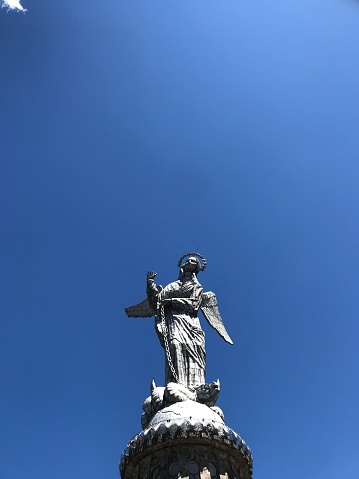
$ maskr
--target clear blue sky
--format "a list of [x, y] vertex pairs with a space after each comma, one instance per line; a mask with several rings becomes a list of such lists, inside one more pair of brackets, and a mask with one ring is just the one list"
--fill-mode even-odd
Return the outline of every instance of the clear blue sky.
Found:
[[208, 268], [200, 277], [205, 290], [216, 291], [224, 322], [235, 344], [231, 348], [205, 323], [208, 362], [207, 381], [221, 379], [222, 390], [218, 404], [224, 411], [227, 424], [241, 434], [253, 451], [255, 479], [359, 479], [358, 369], [359, 357], [359, 2], [353, 0], [253, 1], [174, 0], [39, 1], [22, 0], [28, 14], [0, 11], [0, 182], [1, 206], [0, 263], [1, 274], [0, 329], [0, 479], [118, 479], [117, 463], [128, 440], [140, 429], [141, 406], [153, 377], [163, 384], [163, 353], [153, 329], [153, 319], [126, 319], [123, 308], [144, 299], [146, 270], [158, 270], [158, 282], [165, 284], [177, 278], [177, 260], [185, 251], [197, 250], [207, 257]]

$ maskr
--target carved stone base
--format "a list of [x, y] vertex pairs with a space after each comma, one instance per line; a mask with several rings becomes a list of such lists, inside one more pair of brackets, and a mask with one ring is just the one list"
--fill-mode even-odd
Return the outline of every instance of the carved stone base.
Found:
[[122, 479], [175, 479], [179, 478], [194, 479], [252, 479], [252, 460], [250, 451], [248, 447], [238, 434], [226, 426], [221, 418], [207, 406], [190, 401], [186, 401], [168, 406], [157, 413], [148, 427], [133, 438], [129, 443], [121, 459], [120, 470]]

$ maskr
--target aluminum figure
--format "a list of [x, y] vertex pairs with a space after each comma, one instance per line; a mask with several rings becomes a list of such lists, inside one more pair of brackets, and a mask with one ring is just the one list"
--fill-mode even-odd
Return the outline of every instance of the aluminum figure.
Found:
[[[178, 280], [169, 284], [164, 288], [157, 286], [154, 279], [158, 273], [152, 272], [147, 272], [147, 298], [139, 304], [126, 308], [126, 314], [130, 317], [148, 317], [155, 316], [155, 328], [161, 344], [165, 351], [165, 382], [166, 386], [170, 383], [178, 383], [192, 390], [205, 383], [206, 358], [204, 334], [201, 327], [198, 316], [198, 310], [200, 309], [208, 322], [229, 345], [233, 343], [226, 330], [219, 312], [216, 296], [213, 292], [204, 292], [202, 287], [197, 278], [197, 274], [205, 269], [207, 263], [203, 256], [197, 253], [187, 253], [180, 258], [178, 264], [180, 271]], [[182, 261], [187, 258], [183, 264]]]

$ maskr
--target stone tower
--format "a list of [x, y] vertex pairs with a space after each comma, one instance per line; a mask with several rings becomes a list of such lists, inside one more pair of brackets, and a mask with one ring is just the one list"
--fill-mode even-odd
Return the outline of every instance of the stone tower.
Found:
[[211, 292], [204, 292], [197, 278], [197, 274], [206, 268], [207, 263], [204, 257], [197, 253], [187, 253], [181, 257], [178, 263], [180, 270], [179, 279], [163, 288], [155, 284], [154, 279], [157, 274], [153, 272], [147, 272], [147, 298], [140, 303], [125, 310], [128, 317], [155, 317], [155, 330], [165, 353], [165, 387], [157, 387], [153, 381], [151, 387], [151, 395], [143, 402], [142, 430], [130, 440], [121, 458], [120, 465], [121, 479], [175, 479], [179, 478], [194, 479], [252, 479], [252, 458], [249, 448], [237, 433], [225, 424], [223, 412], [215, 405], [220, 389], [219, 381], [207, 384], [205, 380], [206, 362], [204, 335], [197, 315], [200, 309], [207, 321], [227, 343], [233, 344], [224, 326], [219, 310], [215, 294]]

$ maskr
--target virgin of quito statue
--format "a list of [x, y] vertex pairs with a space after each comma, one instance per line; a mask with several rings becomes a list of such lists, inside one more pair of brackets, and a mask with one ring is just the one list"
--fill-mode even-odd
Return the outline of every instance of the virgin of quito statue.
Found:
[[219, 312], [216, 296], [213, 292], [204, 292], [197, 278], [198, 273], [205, 270], [207, 264], [205, 258], [197, 253], [187, 253], [181, 257], [178, 263], [179, 271], [179, 278], [164, 288], [154, 282], [157, 272], [147, 272], [147, 298], [139, 304], [126, 308], [126, 314], [130, 317], [155, 317], [155, 328], [161, 345], [165, 352], [165, 386], [159, 388], [152, 380], [149, 397], [144, 401], [141, 422], [143, 430], [130, 441], [121, 459], [120, 470], [123, 479], [212, 478], [223, 478], [250, 479], [252, 475], [252, 460], [250, 451], [239, 435], [225, 425], [223, 411], [215, 405], [220, 389], [219, 381], [207, 384], [205, 380], [206, 360], [204, 334], [198, 318], [199, 308], [208, 322], [227, 343], [233, 344], [225, 328]]

